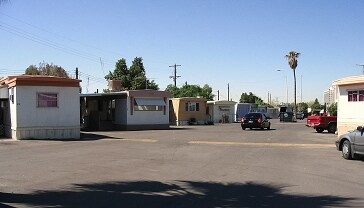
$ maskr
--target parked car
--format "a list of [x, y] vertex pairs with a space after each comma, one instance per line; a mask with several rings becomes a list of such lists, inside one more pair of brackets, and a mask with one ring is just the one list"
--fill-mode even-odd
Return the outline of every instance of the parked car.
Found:
[[296, 116], [296, 120], [297, 119], [303, 120], [305, 117], [304, 113], [302, 112], [297, 112]]
[[247, 127], [248, 128], [252, 129], [255, 128], [265, 129], [263, 128], [270, 129], [271, 125], [271, 124], [269, 120], [271, 118], [267, 116], [263, 113], [256, 112], [254, 113], [249, 113], [244, 116], [241, 121], [241, 127], [244, 131]]
[[354, 155], [357, 154], [364, 155], [364, 127], [362, 126], [358, 126], [356, 130], [352, 131], [350, 131], [347, 133], [340, 136], [336, 143], [337, 150], [342, 152], [342, 154], [343, 158], [348, 159], [352, 159], [356, 156]]

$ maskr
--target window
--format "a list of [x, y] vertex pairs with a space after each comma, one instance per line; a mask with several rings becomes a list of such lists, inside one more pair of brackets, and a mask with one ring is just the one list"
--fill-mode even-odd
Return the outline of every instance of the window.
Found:
[[348, 91], [348, 102], [351, 102], [364, 101], [364, 90], [361, 90], [357, 91]]
[[199, 103], [192, 102], [188, 102], [187, 104], [186, 102], [186, 109], [185, 107], [186, 111], [192, 111], [190, 112], [199, 111]]
[[151, 99], [135, 98], [134, 101], [134, 110], [137, 111], [163, 111], [166, 105], [166, 104], [163, 99]]
[[364, 101], [364, 90], [360, 90], [359, 93], [359, 101]]
[[161, 111], [163, 110], [163, 106], [145, 106], [135, 105], [134, 108], [135, 111]]
[[58, 107], [58, 94], [54, 93], [38, 93], [37, 96], [37, 107]]

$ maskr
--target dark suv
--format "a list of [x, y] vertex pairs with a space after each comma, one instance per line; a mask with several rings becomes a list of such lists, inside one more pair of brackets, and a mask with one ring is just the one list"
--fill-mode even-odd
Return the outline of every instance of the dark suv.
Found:
[[254, 128], [258, 128], [262, 129], [267, 128], [265, 129], [270, 129], [271, 124], [269, 120], [270, 118], [263, 113], [248, 113], [242, 118], [241, 123], [241, 127], [244, 131], [246, 128], [250, 128], [250, 129]]

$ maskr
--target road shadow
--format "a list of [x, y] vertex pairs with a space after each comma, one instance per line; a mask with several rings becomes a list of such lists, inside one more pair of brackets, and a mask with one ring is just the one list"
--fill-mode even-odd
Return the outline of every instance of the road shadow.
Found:
[[29, 194], [11, 193], [0, 192], [0, 205], [12, 205], [12, 203], [21, 204], [25, 206], [46, 207], [120, 207], [137, 208], [141, 207], [156, 208], [170, 207], [207, 208], [229, 207], [240, 208], [246, 208], [255, 207], [259, 208], [274, 207], [317, 208], [334, 206], [335, 207], [349, 207], [348, 203], [356, 199], [327, 195], [298, 195], [283, 193], [284, 186], [265, 184], [261, 184], [252, 182], [244, 183], [229, 183], [207, 182], [185, 181], [174, 181], [170, 183], [164, 183], [156, 181], [129, 181], [127, 182], [116, 182], [85, 184], [76, 184], [69, 190], [54, 190], [37, 191]]
[[65, 142], [74, 141], [92, 141], [106, 139], [123, 139], [121, 138], [117, 138], [101, 134], [90, 133], [82, 132], [80, 134], [80, 138], [49, 138], [45, 139], [33, 138], [27, 139], [25, 140], [43, 141], [61, 141]]
[[252, 129], [247, 128], [247, 129], [244, 130], [247, 131], [247, 130], [250, 131], [263, 131], [261, 132], [268, 131], [275, 131], [276, 129], [275, 128], [265, 129], [254, 128]]

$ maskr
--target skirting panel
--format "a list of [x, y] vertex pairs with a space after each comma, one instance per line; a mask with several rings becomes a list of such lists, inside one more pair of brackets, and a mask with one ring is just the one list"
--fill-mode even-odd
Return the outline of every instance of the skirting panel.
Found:
[[356, 122], [358, 123], [353, 122], [349, 122], [345, 123], [341, 122], [338, 122], [338, 127], [337, 125], [338, 132], [338, 136], [339, 136], [348, 132], [349, 131], [355, 130], [359, 125], [364, 125], [360, 122]]
[[22, 128], [12, 129], [12, 133], [11, 137], [16, 140], [29, 139], [79, 139], [80, 137], [80, 127], [78, 126], [76, 127], [68, 127], [64, 128], [60, 127], [56, 128], [48, 127], [50, 128]]

